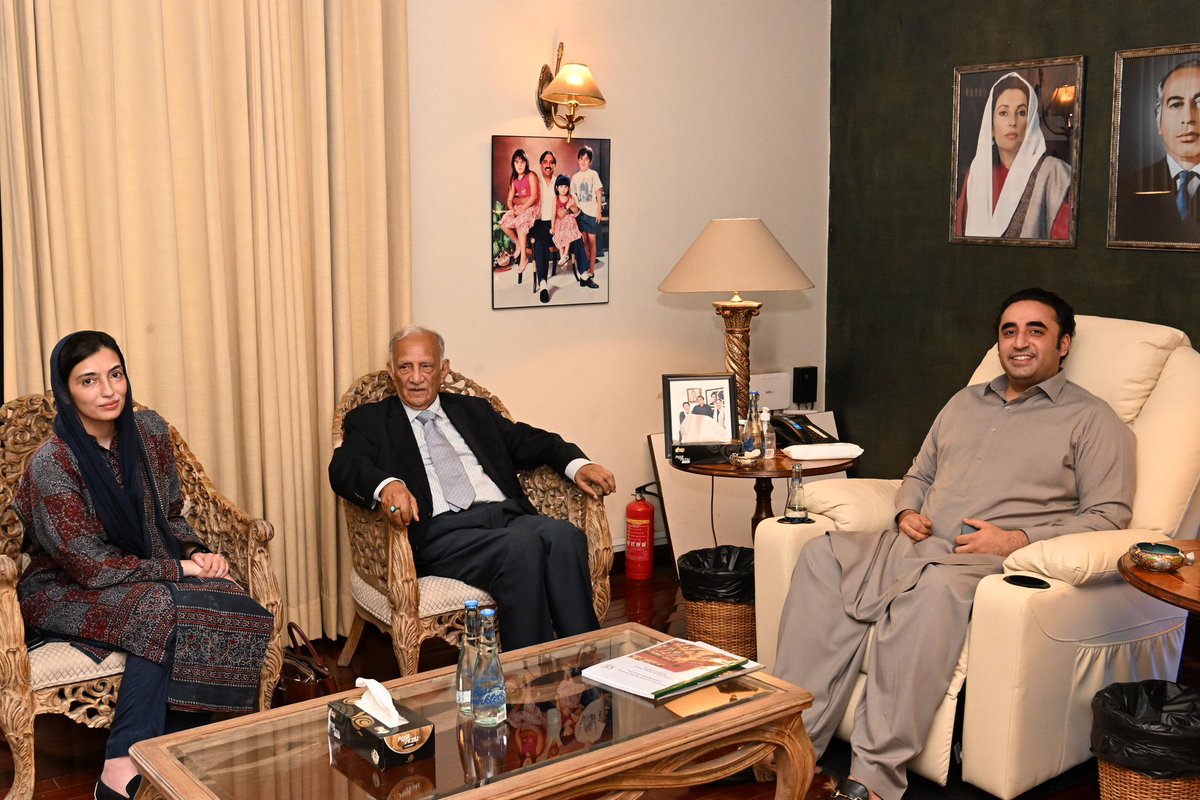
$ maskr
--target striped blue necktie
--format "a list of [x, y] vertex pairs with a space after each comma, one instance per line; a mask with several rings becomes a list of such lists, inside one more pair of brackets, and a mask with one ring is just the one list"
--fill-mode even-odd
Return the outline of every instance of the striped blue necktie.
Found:
[[417, 419], [423, 424], [426, 445], [445, 500], [456, 510], [468, 509], [475, 498], [476, 494], [464, 468], [460, 457], [436, 423], [437, 416], [434, 412], [426, 410], [417, 415]]

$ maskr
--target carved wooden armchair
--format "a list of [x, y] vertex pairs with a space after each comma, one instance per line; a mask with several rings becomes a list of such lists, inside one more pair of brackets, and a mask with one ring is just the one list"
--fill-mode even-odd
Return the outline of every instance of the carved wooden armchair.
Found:
[[[464, 601], [475, 598], [482, 605], [496, 605], [487, 592], [454, 579], [430, 576], [417, 577], [406, 525], [389, 523], [380, 509], [371, 511], [339, 498], [350, 535], [353, 571], [350, 583], [356, 611], [354, 624], [337, 663], [348, 666], [368, 621], [392, 637], [394, 654], [403, 676], [417, 672], [420, 644], [435, 636], [456, 645], [461, 631]], [[541, 514], [571, 521], [587, 535], [595, 614], [603, 622], [610, 602], [609, 575], [613, 559], [610, 533], [602, 502], [586, 496], [578, 487], [547, 466], [518, 473], [523, 490]], [[344, 394], [336, 407], [333, 422], [334, 449], [342, 444], [344, 416], [363, 403], [380, 401], [396, 393], [389, 374], [383, 370], [362, 376]], [[449, 370], [443, 381], [442, 391], [486, 398], [505, 418], [513, 418], [499, 398], [466, 377]]]
[[[28, 652], [16, 588], [26, 557], [21, 553], [24, 530], [12, 507], [16, 487], [32, 455], [51, 434], [56, 409], [50, 395], [26, 395], [0, 406], [0, 726], [12, 751], [15, 776], [8, 800], [26, 800], [32, 796], [34, 781], [34, 716], [49, 713], [63, 714], [88, 727], [110, 726], [124, 669], [125, 654], [113, 653], [98, 664], [67, 643], [47, 643]], [[280, 588], [270, 563], [266, 544], [275, 536], [271, 524], [262, 519], [254, 519], [216, 490], [191, 450], [175, 428], [170, 426], [184, 501], [184, 515], [213, 552], [224, 554], [230, 565], [230, 576], [275, 616], [275, 630], [260, 678], [259, 707], [267, 709], [282, 665], [282, 608]]]

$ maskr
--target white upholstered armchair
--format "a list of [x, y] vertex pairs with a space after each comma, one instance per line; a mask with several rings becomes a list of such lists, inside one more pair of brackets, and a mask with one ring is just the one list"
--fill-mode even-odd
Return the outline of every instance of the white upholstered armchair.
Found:
[[[1080, 533], [1035, 543], [1013, 553], [1004, 563], [1004, 575], [989, 575], [977, 588], [969, 635], [955, 674], [923, 750], [909, 769], [945, 786], [955, 741], [954, 721], [960, 693], [966, 695], [961, 733], [963, 780], [1007, 800], [1088, 759], [1092, 696], [1110, 682], [1176, 678], [1187, 612], [1140, 593], [1118, 577], [1117, 560], [1133, 542], [1196, 537], [1200, 514], [1200, 358], [1185, 334], [1173, 328], [1126, 320], [1078, 316], [1076, 336], [1064, 365], [1068, 378], [1110, 403], [1137, 436], [1137, 484], [1130, 530]], [[819, 524], [795, 527], [764, 520], [755, 533], [758, 658], [772, 668], [776, 652], [778, 624], [799, 550], [806, 541], [829, 530], [878, 530], [892, 526], [898, 480], [851, 479], [822, 481], [809, 486], [809, 507]], [[989, 380], [1002, 372], [994, 346], [968, 381], [972, 384]], [[862, 677], [837, 734], [848, 739], [862, 685]], [[1031, 575], [1046, 581], [1047, 588], [1028, 588], [1005, 582], [1006, 575]]]

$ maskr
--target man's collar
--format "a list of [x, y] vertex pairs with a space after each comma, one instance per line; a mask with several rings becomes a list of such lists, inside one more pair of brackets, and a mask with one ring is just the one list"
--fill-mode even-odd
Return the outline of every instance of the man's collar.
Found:
[[445, 417], [441, 407], [440, 394], [435, 397], [433, 402], [425, 409], [421, 410], [412, 408], [401, 400], [400, 401], [407, 415], [410, 422], [416, 420], [417, 416], [424, 411], [431, 411], [440, 417]]
[[[1180, 172], [1184, 171], [1185, 168], [1181, 165], [1168, 153], [1166, 156], [1166, 161], [1169, 173], [1173, 181], [1175, 181]], [[1186, 168], [1196, 173], [1200, 165]]]
[[[1063, 390], [1067, 381], [1065, 371], [1060, 367], [1059, 371], [1053, 376], [1030, 388], [1023, 392], [1021, 396], [1025, 396], [1030, 392], [1039, 390], [1053, 402], [1057, 401]], [[1009, 383], [1007, 375], [1002, 373], [984, 386], [983, 392], [986, 396], [988, 392], [994, 393], [1007, 403], [1006, 394]]]

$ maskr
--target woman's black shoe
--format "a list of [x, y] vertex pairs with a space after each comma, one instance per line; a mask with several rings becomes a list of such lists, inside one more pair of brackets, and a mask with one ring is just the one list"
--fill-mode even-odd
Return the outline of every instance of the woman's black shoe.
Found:
[[523, 272], [518, 272], [518, 280], [517, 282], [519, 286], [522, 283], [523, 279]]
[[550, 298], [549, 294], [547, 289], [542, 289], [540, 293], [540, 302], [544, 303], [548, 303]]

